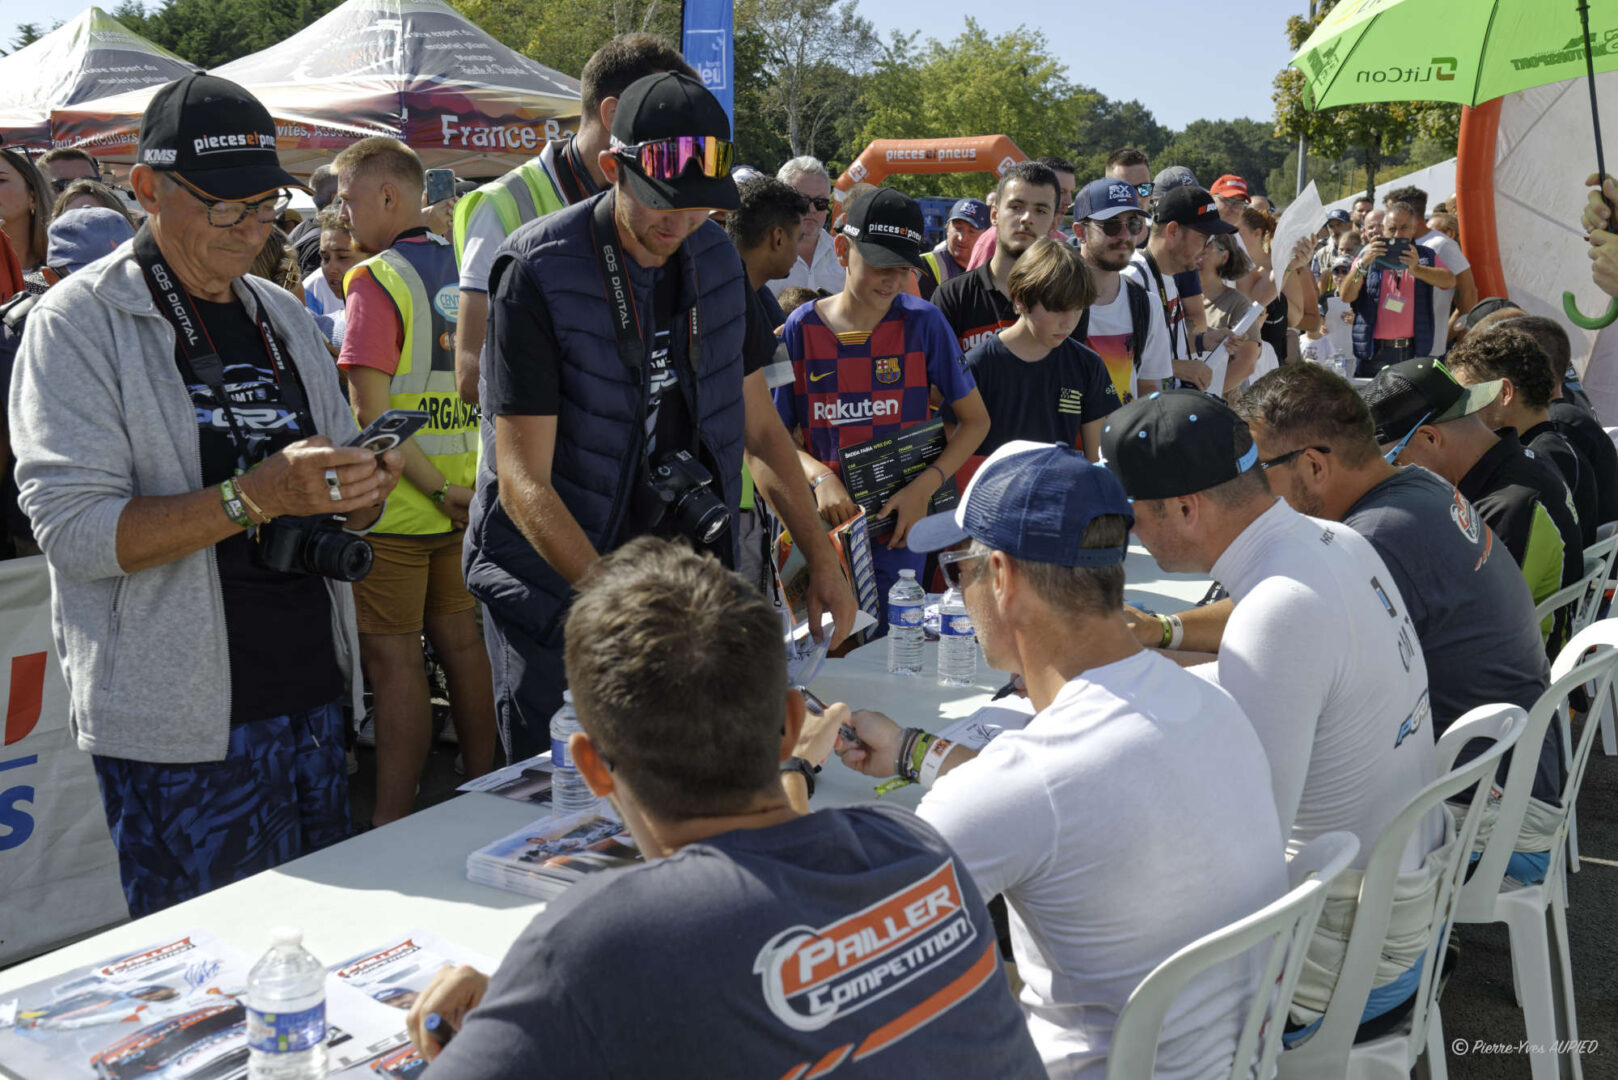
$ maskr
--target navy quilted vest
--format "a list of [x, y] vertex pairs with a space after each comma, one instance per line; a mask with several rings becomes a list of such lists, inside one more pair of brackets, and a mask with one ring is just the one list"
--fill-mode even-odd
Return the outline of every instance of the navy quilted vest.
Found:
[[[610, 191], [523, 225], [501, 246], [491, 281], [509, 259], [522, 261], [545, 297], [563, 359], [560, 386], [562, 398], [550, 481], [594, 547], [604, 553], [632, 538], [620, 534], [632, 491], [643, 482], [642, 456], [649, 387], [645, 365], [631, 370], [620, 357], [589, 225], [596, 200], [611, 197]], [[700, 457], [733, 515], [739, 510], [745, 424], [742, 386], [747, 282], [740, 258], [723, 229], [708, 221], [687, 239], [668, 266], [679, 268], [678, 317], [670, 335], [671, 351], [700, 441]], [[466, 581], [471, 593], [535, 635], [560, 644], [559, 616], [569, 603], [570, 587], [539, 555], [499, 504], [493, 419], [485, 419], [477, 489], [471, 506], [465, 553]], [[652, 273], [625, 259], [650, 355], [654, 328], [644, 314], [654, 310]], [[686, 310], [696, 303], [700, 340], [693, 381]], [[734, 529], [720, 543], [734, 545]]]
[[[1357, 360], [1370, 361], [1375, 351], [1374, 332], [1379, 309], [1379, 292], [1384, 270], [1374, 269], [1368, 272], [1359, 294], [1352, 306], [1357, 316], [1352, 331], [1353, 352]], [[1415, 308], [1413, 337], [1414, 357], [1431, 356], [1434, 336], [1432, 286], [1417, 280], [1415, 291]], [[1417, 245], [1418, 258], [1422, 266], [1435, 266], [1435, 256], [1431, 250]]]

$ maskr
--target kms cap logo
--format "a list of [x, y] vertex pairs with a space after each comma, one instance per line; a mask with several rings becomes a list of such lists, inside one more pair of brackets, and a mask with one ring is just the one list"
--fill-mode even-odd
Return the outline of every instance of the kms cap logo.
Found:
[[864, 1008], [948, 961], [973, 942], [978, 934], [964, 903], [953, 860], [947, 860], [924, 878], [860, 911], [819, 929], [799, 925], [777, 933], [758, 953], [752, 971], [760, 976], [766, 1004], [777, 1018], [796, 1031], [815, 1031]]

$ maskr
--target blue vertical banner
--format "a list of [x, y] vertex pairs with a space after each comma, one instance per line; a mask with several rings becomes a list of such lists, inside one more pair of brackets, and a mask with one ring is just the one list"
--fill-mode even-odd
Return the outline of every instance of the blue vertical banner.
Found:
[[733, 0], [683, 0], [683, 55], [700, 75], [705, 86], [717, 97], [731, 121], [734, 136], [733, 35]]

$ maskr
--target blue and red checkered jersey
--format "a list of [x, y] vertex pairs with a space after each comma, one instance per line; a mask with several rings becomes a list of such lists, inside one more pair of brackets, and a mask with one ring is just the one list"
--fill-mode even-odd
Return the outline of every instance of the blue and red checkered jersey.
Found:
[[879, 325], [868, 334], [834, 334], [820, 319], [813, 303], [802, 304], [787, 319], [783, 334], [794, 372], [794, 383], [773, 390], [774, 403], [787, 429], [802, 428], [808, 436], [810, 452], [833, 469], [839, 469], [838, 449], [896, 432], [930, 419], [930, 388], [936, 386], [946, 402], [955, 403], [977, 389], [954, 333], [937, 308], [921, 299], [900, 293]]

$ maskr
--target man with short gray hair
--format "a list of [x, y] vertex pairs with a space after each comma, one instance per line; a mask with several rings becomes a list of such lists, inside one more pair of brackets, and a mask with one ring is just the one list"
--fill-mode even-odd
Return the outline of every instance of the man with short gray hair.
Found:
[[778, 170], [777, 179], [789, 185], [810, 200], [811, 208], [804, 218], [804, 230], [799, 242], [798, 258], [788, 276], [770, 282], [769, 287], [778, 298], [786, 288], [805, 287], [834, 294], [844, 290], [845, 270], [836, 257], [832, 238], [825, 228], [832, 202], [832, 183], [824, 164], [813, 156], [804, 155], [790, 159]]

